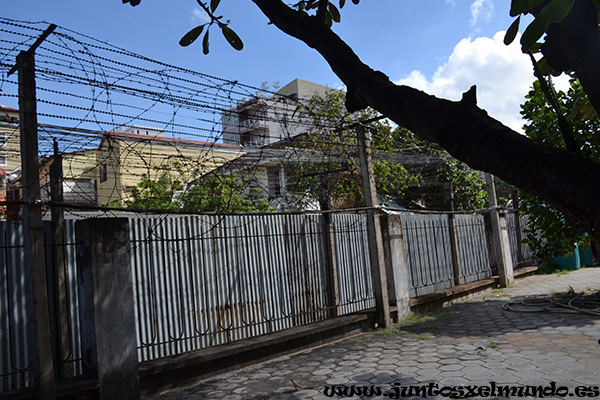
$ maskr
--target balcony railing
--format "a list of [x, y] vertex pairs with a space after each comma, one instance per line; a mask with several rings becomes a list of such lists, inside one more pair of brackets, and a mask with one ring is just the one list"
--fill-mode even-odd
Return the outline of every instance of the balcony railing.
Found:
[[263, 120], [257, 119], [245, 119], [247, 120], [240, 121], [240, 128], [243, 129], [266, 129], [267, 127], [267, 122]]

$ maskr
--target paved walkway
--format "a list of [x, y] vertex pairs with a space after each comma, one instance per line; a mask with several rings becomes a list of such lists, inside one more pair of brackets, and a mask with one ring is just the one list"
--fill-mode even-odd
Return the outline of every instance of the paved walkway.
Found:
[[[519, 280], [514, 287], [490, 292], [426, 318], [416, 318], [389, 331], [373, 331], [294, 355], [231, 373], [157, 396], [160, 400], [181, 399], [273, 400], [288, 399], [349, 399], [392, 398], [401, 390], [398, 385], [431, 385], [426, 387], [460, 386], [465, 394], [469, 394], [467, 386], [481, 385], [490, 386], [490, 380], [502, 385], [547, 386], [553, 381], [559, 386], [566, 386], [572, 395], [560, 393], [549, 398], [577, 398], [576, 387], [584, 385], [600, 386], [600, 317], [578, 313], [504, 311], [502, 307], [506, 302], [570, 291], [592, 293], [591, 289], [600, 290], [600, 268], [588, 268], [562, 275], [533, 276]], [[333, 385], [339, 389], [365, 385], [382, 388], [382, 396], [336, 395], [329, 397]], [[482, 390], [481, 394], [470, 398], [505, 398]], [[592, 390], [583, 397], [599, 397]], [[445, 398], [439, 395], [428, 398]], [[416, 399], [425, 397], [409, 396]]]

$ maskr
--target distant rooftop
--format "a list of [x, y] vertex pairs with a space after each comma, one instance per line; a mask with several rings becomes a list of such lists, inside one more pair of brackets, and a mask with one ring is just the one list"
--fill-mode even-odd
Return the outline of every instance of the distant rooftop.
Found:
[[14, 112], [16, 113], [20, 111], [17, 109], [12, 108], [7, 106], [1, 105], [0, 106], [0, 111], [10, 112]]
[[277, 93], [286, 96], [292, 95], [296, 94], [303, 97], [311, 97], [316, 95], [320, 96], [324, 96], [328, 92], [335, 89], [329, 87], [318, 84], [304, 80], [300, 79], [295, 79], [280, 89]]
[[124, 125], [117, 128], [117, 132], [124, 132], [137, 134], [141, 134], [155, 136], [160, 136], [164, 135], [164, 130], [160, 128], [155, 127], [151, 127], [139, 125]]
[[222, 143], [201, 141], [187, 139], [168, 137], [160, 135], [150, 135], [119, 131], [105, 131], [113, 139], [137, 141], [152, 141], [160, 143], [171, 143], [184, 144], [208, 147], [217, 147], [231, 149], [240, 149], [240, 145], [235, 145]]

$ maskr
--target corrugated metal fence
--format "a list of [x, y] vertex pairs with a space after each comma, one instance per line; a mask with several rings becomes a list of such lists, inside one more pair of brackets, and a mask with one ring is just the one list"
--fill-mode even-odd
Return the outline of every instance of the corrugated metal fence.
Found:
[[[310, 323], [330, 317], [375, 307], [367, 248], [366, 219], [363, 213], [331, 214], [331, 234], [327, 231], [323, 216], [279, 214], [254, 216], [187, 216], [152, 218], [130, 218], [131, 253], [138, 335], [138, 357], [143, 361], [203, 348]], [[402, 213], [402, 221], [405, 250], [410, 273], [411, 297], [454, 286], [456, 279], [451, 247], [454, 239], [460, 264], [460, 280], [464, 283], [488, 277], [492, 274], [486, 239], [484, 217], [476, 214], [454, 215], [452, 224], [446, 214], [422, 215]], [[25, 278], [23, 274], [23, 228], [17, 223], [0, 222], [0, 393], [23, 388], [31, 385], [30, 360], [27, 350]], [[67, 220], [65, 246], [54, 246], [50, 226], [46, 224], [46, 248], [50, 281], [53, 277], [51, 260], [54, 251], [62, 251], [66, 259], [64, 295], [68, 300], [68, 354], [55, 355], [55, 365], [67, 365], [71, 375], [81, 374], [77, 294], [77, 270], [75, 255], [74, 220]], [[331, 292], [329, 265], [336, 265], [339, 289], [334, 297]], [[50, 312], [53, 319], [53, 330], [57, 332], [55, 292], [50, 284]], [[517, 225], [509, 219], [509, 231]], [[516, 248], [516, 235], [510, 246]], [[455, 227], [451, 238], [451, 225]]]
[[[27, 301], [26, 290], [27, 286], [24, 263], [24, 231], [21, 223], [1, 221], [0, 226], [0, 393], [30, 386], [32, 382], [31, 365], [27, 343]], [[53, 264], [54, 252], [62, 251], [65, 257], [65, 270], [66, 280], [62, 295], [68, 300], [67, 312], [64, 317], [68, 326], [68, 349], [60, 356], [55, 349], [59, 346], [54, 346], [53, 351], [55, 365], [69, 371], [69, 376], [76, 376], [82, 374], [79, 328], [77, 285], [77, 272], [75, 256], [74, 220], [69, 220], [64, 222], [66, 231], [63, 245], [55, 247], [50, 222], [44, 222], [46, 260], [48, 281], [53, 282], [55, 277]], [[54, 345], [58, 342], [57, 293], [54, 285], [49, 283], [48, 288], [50, 318]]]
[[329, 304], [327, 249], [322, 215], [274, 215], [255, 216], [194, 216], [159, 219], [131, 219], [131, 235], [140, 361], [148, 360], [212, 346], [310, 323], [327, 318], [331, 308], [336, 308], [338, 315], [374, 307], [374, 299], [366, 253], [365, 217], [361, 215], [334, 215], [332, 219], [339, 277], [339, 304]]
[[[402, 213], [402, 228], [407, 261], [410, 274], [410, 297], [421, 296], [452, 287], [459, 283], [464, 284], [491, 277], [497, 273], [493, 268], [490, 252], [488, 221], [482, 214], [424, 214]], [[519, 243], [517, 232], [516, 213], [507, 213], [506, 220], [514, 268], [529, 265], [533, 256], [527, 245]], [[519, 219], [521, 224], [521, 235], [527, 219], [521, 215]], [[453, 241], [456, 245], [453, 255]]]

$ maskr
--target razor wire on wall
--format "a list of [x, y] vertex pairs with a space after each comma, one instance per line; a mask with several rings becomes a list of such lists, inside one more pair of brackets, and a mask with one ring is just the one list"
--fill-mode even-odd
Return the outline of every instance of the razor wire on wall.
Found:
[[[244, 154], [244, 182], [253, 182], [254, 186], [265, 185], [252, 167], [269, 159], [274, 165], [291, 156], [288, 151], [272, 150], [267, 154], [260, 147], [265, 144], [287, 139], [293, 134], [307, 130], [309, 125], [301, 115], [306, 114], [297, 96], [277, 94], [265, 86], [260, 88], [171, 65], [136, 54], [59, 26], [36, 51], [36, 67], [38, 138], [42, 171], [48, 169], [57, 155], [61, 155], [63, 160], [62, 177], [66, 203], [93, 206], [122, 206], [132, 188], [143, 176], [158, 180], [164, 172], [182, 175], [183, 182], [189, 182]], [[4, 105], [0, 111], [1, 129], [5, 137], [3, 149], [6, 161], [3, 166], [12, 182], [19, 180], [18, 84], [16, 75], [6, 76], [19, 52], [27, 49], [46, 27], [46, 23], [30, 23], [0, 18], [0, 104]], [[235, 125], [259, 129], [261, 135], [251, 139], [227, 129], [230, 116], [235, 116]], [[50, 178], [41, 179], [46, 200]], [[275, 125], [277, 129], [262, 129]]]

